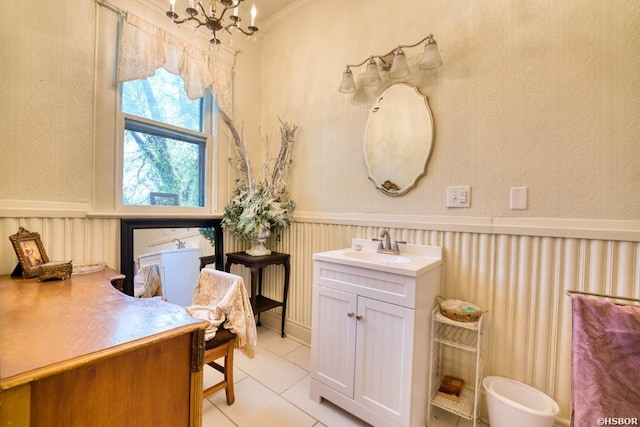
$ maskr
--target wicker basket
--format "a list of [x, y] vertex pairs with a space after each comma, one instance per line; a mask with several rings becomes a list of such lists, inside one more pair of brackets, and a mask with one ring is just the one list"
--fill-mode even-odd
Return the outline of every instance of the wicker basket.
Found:
[[463, 322], [473, 322], [478, 320], [485, 311], [474, 305], [468, 302], [454, 299], [446, 299], [441, 296], [437, 296], [436, 301], [442, 314], [450, 319]]

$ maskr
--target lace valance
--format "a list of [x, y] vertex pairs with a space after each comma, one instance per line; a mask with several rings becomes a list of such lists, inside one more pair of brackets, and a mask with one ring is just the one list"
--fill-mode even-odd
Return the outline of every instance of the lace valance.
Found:
[[203, 96], [206, 88], [210, 87], [218, 105], [228, 116], [232, 117], [232, 95], [233, 73], [232, 66], [218, 59], [214, 54], [187, 44], [179, 38], [163, 29], [145, 21], [128, 11], [122, 28], [117, 69], [117, 81], [121, 82], [146, 78], [154, 75], [156, 69], [162, 67], [169, 72], [181, 76], [184, 81], [187, 95], [190, 99], [197, 99]]

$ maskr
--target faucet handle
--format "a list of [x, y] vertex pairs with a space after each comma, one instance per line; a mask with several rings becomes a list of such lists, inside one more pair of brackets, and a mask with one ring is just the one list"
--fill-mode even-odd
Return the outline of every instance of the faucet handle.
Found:
[[378, 246], [378, 250], [384, 248], [383, 240], [378, 238], [372, 238], [371, 240], [375, 242], [379, 242]]
[[397, 255], [399, 252], [399, 248], [398, 244], [405, 244], [408, 242], [404, 241], [395, 241], [393, 245], [393, 249], [392, 249]]

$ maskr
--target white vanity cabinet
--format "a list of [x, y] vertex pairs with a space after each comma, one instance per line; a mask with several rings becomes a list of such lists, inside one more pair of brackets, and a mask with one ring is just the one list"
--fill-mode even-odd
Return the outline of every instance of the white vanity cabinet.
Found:
[[386, 265], [373, 265], [369, 268], [331, 259], [333, 253], [314, 254], [314, 271], [311, 362], [311, 397], [319, 403], [323, 397], [375, 426], [426, 426], [427, 420], [430, 331], [430, 317], [436, 295], [440, 292], [441, 258], [433, 258], [431, 265], [418, 271]]
[[183, 306], [191, 305], [194, 290], [198, 281], [200, 261], [200, 248], [180, 248], [182, 249], [164, 250], [153, 253], [142, 254], [138, 258], [140, 267], [152, 264], [158, 264], [162, 281], [163, 293], [168, 302]]

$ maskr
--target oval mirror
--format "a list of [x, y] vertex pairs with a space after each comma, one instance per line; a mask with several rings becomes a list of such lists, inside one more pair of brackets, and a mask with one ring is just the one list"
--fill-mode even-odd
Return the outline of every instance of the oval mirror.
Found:
[[405, 194], [416, 185], [420, 178], [425, 175], [433, 144], [433, 120], [426, 96], [407, 83], [396, 83], [386, 89], [370, 109], [364, 137], [364, 155], [369, 177], [380, 191], [388, 195], [397, 196]]

